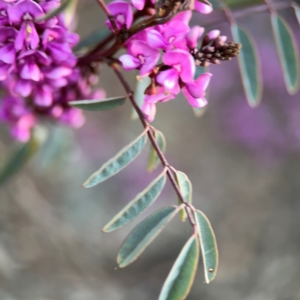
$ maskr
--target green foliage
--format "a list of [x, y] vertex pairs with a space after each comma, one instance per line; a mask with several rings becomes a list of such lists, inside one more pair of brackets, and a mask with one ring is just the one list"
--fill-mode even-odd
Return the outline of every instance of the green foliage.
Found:
[[98, 100], [86, 100], [74, 101], [67, 103], [70, 105], [76, 108], [89, 111], [102, 111], [109, 110], [115, 108], [124, 104], [126, 99], [126, 96], [120, 96], [122, 97], [117, 97], [104, 99]]
[[120, 228], [125, 225], [131, 221], [140, 214], [152, 204], [157, 198], [161, 192], [165, 184], [166, 178], [165, 172], [164, 172], [159, 176], [145, 189], [140, 193], [122, 210], [103, 228], [103, 232], [110, 232]]
[[197, 268], [198, 264], [199, 256], [199, 245], [195, 236], [192, 236], [187, 242], [181, 251], [170, 272], [164, 284], [158, 300], [180, 300], [185, 299], [189, 292], [193, 283]]
[[[192, 186], [191, 182], [186, 174], [180, 171], [176, 171], [175, 174], [177, 183], [180, 191], [183, 197], [187, 203], [192, 204]], [[182, 221], [185, 221], [187, 216], [186, 215], [185, 209], [183, 207], [180, 212], [180, 216]]]
[[83, 185], [83, 187], [88, 188], [92, 187], [96, 185], [114, 175], [120, 171], [133, 161], [142, 151], [147, 141], [147, 134], [145, 130], [141, 135], [128, 145], [125, 147], [115, 156], [103, 165], [100, 169], [90, 176], [87, 180]]
[[[149, 173], [150, 172], [154, 170], [158, 165], [160, 161], [158, 155], [152, 145], [151, 147], [149, 156], [148, 167], [147, 169]], [[163, 153], [165, 153], [166, 149], [166, 140], [162, 132], [158, 130], [154, 130], [153, 133], [157, 144], [162, 152]]]
[[198, 234], [202, 255], [204, 267], [205, 280], [207, 284], [215, 278], [218, 266], [218, 253], [216, 239], [212, 228], [210, 223], [208, 219], [201, 211], [197, 210], [196, 215], [196, 221], [198, 229]]
[[259, 103], [261, 99], [262, 86], [260, 65], [256, 47], [254, 42], [252, 38], [248, 32], [241, 26], [234, 23], [231, 27], [232, 34], [235, 42], [242, 44], [242, 48], [239, 55], [238, 54], [238, 59], [241, 75], [246, 97], [250, 106], [255, 108]]
[[[144, 99], [145, 94], [144, 93], [146, 88], [150, 85], [151, 81], [149, 77], [147, 76], [148, 77], [138, 78], [137, 81], [134, 96], [137, 103], [140, 108], [143, 105]], [[132, 111], [131, 118], [134, 120], [138, 118], [138, 116], [135, 110], [133, 108]]]
[[288, 24], [276, 13], [273, 12], [271, 15], [271, 22], [275, 40], [283, 74], [286, 86], [289, 93], [293, 95], [298, 91], [299, 87], [299, 58], [298, 51], [292, 31]]
[[179, 208], [175, 206], [166, 207], [156, 212], [137, 225], [133, 230], [128, 236], [122, 245], [120, 249], [117, 257], [117, 261], [120, 267], [125, 267], [137, 259], [140, 255], [145, 249], [155, 238], [178, 212]]

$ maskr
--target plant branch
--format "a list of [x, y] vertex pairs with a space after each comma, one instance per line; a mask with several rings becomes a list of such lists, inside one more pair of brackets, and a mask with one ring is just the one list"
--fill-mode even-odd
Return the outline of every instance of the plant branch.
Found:
[[[191, 204], [187, 203], [182, 194], [177, 184], [172, 172], [172, 169], [163, 153], [160, 149], [151, 130], [150, 129], [147, 133], [152, 145], [160, 160], [163, 166], [163, 167], [167, 169], [166, 173], [169, 180], [177, 195], [182, 203], [185, 204], [185, 210], [187, 214], [189, 220], [193, 227], [196, 226], [194, 218], [191, 209]], [[144, 128], [146, 128], [150, 126], [146, 120], [133, 95], [133, 93], [129, 85], [120, 71], [119, 66], [115, 63], [111, 63], [111, 66], [119, 79], [129, 97], [130, 101], [138, 115], [139, 118]]]
[[96, 0], [97, 2], [100, 6], [110, 22], [115, 33], [116, 35], [119, 31], [119, 29], [115, 21], [115, 19], [113, 15], [112, 16], [108, 9], [106, 4], [105, 4], [104, 0]]

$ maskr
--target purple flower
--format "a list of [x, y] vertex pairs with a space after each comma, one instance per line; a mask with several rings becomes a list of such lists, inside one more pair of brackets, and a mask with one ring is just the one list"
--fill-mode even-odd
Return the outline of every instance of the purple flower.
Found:
[[186, 83], [182, 90], [183, 93], [187, 99], [190, 105], [197, 108], [201, 108], [207, 105], [207, 101], [205, 97], [205, 92], [209, 84], [212, 74], [208, 73], [203, 73], [205, 74], [200, 75], [195, 81], [190, 83]]
[[35, 118], [31, 111], [27, 108], [24, 100], [19, 98], [9, 96], [1, 100], [2, 101], [0, 109], [0, 121], [10, 124], [11, 130], [11, 135], [15, 138], [23, 142], [27, 142], [30, 137], [30, 131], [32, 127], [35, 123]]
[[15, 46], [16, 50], [20, 50], [24, 48], [24, 47], [32, 49], [36, 49], [39, 44], [39, 39], [40, 39], [35, 26], [34, 21], [36, 18], [40, 17], [45, 14], [42, 9], [36, 2], [29, 0], [23, 0], [10, 7], [8, 10], [9, 19], [12, 24], [16, 24], [21, 25], [20, 30], [17, 35], [15, 41]]
[[10, 126], [12, 135], [23, 142], [29, 140], [31, 128], [37, 123], [39, 118], [46, 117], [54, 119], [66, 124], [77, 127], [83, 124], [84, 118], [81, 111], [68, 106], [68, 101], [83, 99], [91, 99], [98, 96], [104, 97], [104, 93], [94, 93], [91, 88], [96, 82], [95, 77], [96, 72], [92, 68], [83, 72], [75, 67], [77, 59], [72, 52], [72, 48], [78, 41], [78, 35], [68, 32], [68, 27], [63, 16], [59, 15], [46, 21], [38, 21], [39, 18], [49, 11], [60, 5], [60, 0], [45, 0], [35, 1], [31, 0], [7, 1], [0, 0], [0, 79], [3, 91], [7, 96], [0, 100], [0, 120]]
[[[131, 7], [129, 3], [121, 0], [117, 0], [108, 4], [107, 6], [110, 12], [114, 17], [117, 25], [119, 29], [125, 28], [129, 29], [133, 21], [133, 12]], [[112, 30], [111, 22], [108, 19], [105, 23], [108, 27], [108, 28]]]
[[159, 51], [150, 47], [143, 41], [133, 40], [127, 48], [129, 54], [122, 55], [119, 59], [122, 64], [124, 69], [127, 70], [140, 69], [140, 75], [144, 75], [150, 72], [155, 66], [159, 59], [160, 55]]

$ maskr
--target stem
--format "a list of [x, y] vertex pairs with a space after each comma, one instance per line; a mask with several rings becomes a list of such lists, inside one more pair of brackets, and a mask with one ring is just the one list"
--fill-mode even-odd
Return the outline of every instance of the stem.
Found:
[[100, 6], [110, 22], [112, 26], [112, 27], [116, 34], [119, 32], [119, 29], [115, 21], [115, 19], [113, 15], [112, 16], [108, 9], [106, 4], [105, 4], [104, 0], [96, 0]]
[[[163, 153], [160, 149], [151, 130], [148, 130], [147, 134], [153, 147], [159, 158], [163, 166], [163, 167], [167, 169], [166, 173], [169, 180], [177, 195], [182, 203], [185, 204], [185, 210], [187, 214], [189, 220], [193, 227], [197, 226], [196, 225], [193, 215], [188, 207], [192, 206], [188, 203], [186, 201], [182, 195], [174, 177], [172, 171], [172, 169]], [[112, 62], [111, 66], [115, 72], [120, 81], [129, 97], [130, 101], [138, 115], [139, 118], [144, 128], [148, 128], [150, 126], [146, 120], [133, 95], [133, 93], [129, 85], [120, 71], [118, 65]]]

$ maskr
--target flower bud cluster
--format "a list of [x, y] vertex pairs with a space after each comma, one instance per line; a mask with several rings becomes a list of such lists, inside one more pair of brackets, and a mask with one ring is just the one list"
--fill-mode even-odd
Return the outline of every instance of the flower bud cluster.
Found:
[[[149, 27], [132, 36], [125, 44], [127, 50], [126, 54], [122, 55], [119, 59], [124, 69], [128, 71], [134, 69], [138, 69], [140, 73], [139, 80], [148, 75], [151, 79], [151, 84], [145, 91], [144, 103], [142, 109], [144, 114], [148, 121], [153, 121], [156, 111], [156, 103], [168, 101], [175, 98], [178, 93], [182, 91], [191, 106], [198, 108], [204, 107], [207, 103], [205, 96], [205, 91], [213, 74], [205, 73], [195, 79], [196, 65], [194, 54], [197, 48], [198, 40], [204, 32], [204, 28], [197, 26], [190, 28], [188, 25], [192, 15], [192, 11], [188, 10], [178, 14], [165, 24]], [[141, 0], [133, 0], [129, 3], [121, 0], [117, 0], [108, 5], [110, 12], [115, 18], [117, 25], [120, 29], [129, 29], [133, 21], [133, 17], [132, 6], [139, 10], [144, 9], [145, 1]], [[206, 14], [212, 12], [212, 7], [198, 1], [194, 1], [194, 9]], [[108, 27], [111, 28], [109, 20], [107, 20]]]
[[[44, 18], [47, 13], [60, 6], [60, 0], [0, 0], [0, 81], [6, 95], [0, 101], [0, 120], [10, 125], [12, 134], [16, 138], [22, 141], [27, 141], [30, 137], [30, 130], [38, 120], [39, 116], [46, 116], [73, 126], [80, 126], [83, 122], [83, 117], [80, 112], [68, 106], [66, 101], [75, 100], [78, 95], [86, 94], [88, 83], [81, 70], [76, 68], [77, 59], [72, 52], [72, 48], [78, 41], [77, 34], [69, 32], [63, 15], [54, 16], [48, 19]], [[72, 84], [77, 86], [66, 96], [66, 92], [63, 88]]]

